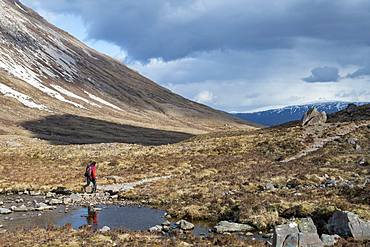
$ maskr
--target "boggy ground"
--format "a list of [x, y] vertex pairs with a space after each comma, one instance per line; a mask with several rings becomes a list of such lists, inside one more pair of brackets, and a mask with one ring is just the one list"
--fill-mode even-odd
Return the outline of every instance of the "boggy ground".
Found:
[[85, 162], [91, 159], [98, 161], [99, 184], [109, 184], [113, 182], [110, 176], [114, 176], [115, 182], [132, 182], [145, 178], [164, 176], [170, 176], [170, 178], [143, 185], [120, 194], [121, 200], [132, 200], [168, 210], [172, 216], [194, 220], [218, 221], [224, 219], [248, 223], [259, 229], [267, 229], [292, 217], [312, 216], [316, 220], [328, 217], [335, 210], [351, 210], [365, 219], [370, 219], [370, 167], [368, 163], [370, 159], [370, 118], [352, 117], [352, 112], [347, 118], [340, 114], [338, 120], [331, 118], [327, 124], [311, 127], [304, 127], [294, 125], [250, 131], [224, 132], [198, 136], [176, 144], [161, 146], [147, 146], [120, 144], [104, 144], [55, 146], [39, 140], [5, 136], [0, 137], [0, 170], [1, 174], [0, 187], [2, 191], [42, 190], [47, 191], [58, 186], [64, 186], [73, 190], [81, 190]]

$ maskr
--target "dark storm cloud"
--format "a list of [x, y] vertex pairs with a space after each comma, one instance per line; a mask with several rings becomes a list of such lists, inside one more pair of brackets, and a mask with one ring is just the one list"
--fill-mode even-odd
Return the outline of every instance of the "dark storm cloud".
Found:
[[319, 67], [311, 70], [311, 74], [312, 73], [309, 77], [302, 79], [306, 82], [312, 83], [321, 82], [337, 82], [339, 79], [340, 78], [338, 69], [333, 67]]
[[[280, 1], [270, 0], [266, 1], [254, 0], [232, 0], [228, 1], [214, 0], [199, 1], [195, 0], [143, 0], [139, 1], [125, 0], [116, 1], [108, 0], [55, 0], [51, 1], [39, 1], [44, 9], [55, 12], [72, 13], [80, 15], [84, 20], [88, 30], [88, 39], [106, 40], [116, 44], [128, 51], [129, 56], [137, 60], [145, 61], [150, 58], [160, 57], [167, 61], [182, 58], [198, 52], [207, 52], [215, 50], [264, 50], [280, 48], [292, 48], [299, 39], [310, 39], [343, 44], [370, 45], [370, 33], [364, 30], [370, 30], [370, 0], [358, 0], [354, 1], [346, 0], [284, 0]], [[25, 0], [26, 3], [35, 1]]]

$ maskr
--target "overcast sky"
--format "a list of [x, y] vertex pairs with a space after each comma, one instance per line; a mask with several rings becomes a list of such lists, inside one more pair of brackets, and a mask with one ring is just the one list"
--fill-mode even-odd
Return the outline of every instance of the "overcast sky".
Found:
[[128, 65], [158, 83], [188, 98], [222, 110], [233, 112], [243, 112], [296, 104], [301, 104], [322, 101], [370, 101], [370, 0], [364, 0], [181, 0], [22, 0], [22, 2], [36, 10], [49, 21], [70, 33], [96, 49], [123, 61]]

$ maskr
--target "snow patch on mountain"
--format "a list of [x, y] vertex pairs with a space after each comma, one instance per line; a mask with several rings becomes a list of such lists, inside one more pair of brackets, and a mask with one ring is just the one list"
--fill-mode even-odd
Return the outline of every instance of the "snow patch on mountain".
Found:
[[54, 85], [54, 84], [50, 86], [52, 87], [59, 92], [69, 97], [77, 99], [82, 101], [93, 106], [101, 108], [101, 106], [82, 97], [74, 93], [69, 91], [62, 87], [58, 85]]
[[32, 98], [24, 94], [19, 92], [4, 84], [0, 83], [0, 93], [4, 95], [5, 97], [9, 97], [14, 98], [24, 105], [24, 106], [50, 112], [47, 107], [41, 104], [38, 104], [33, 101]]
[[110, 103], [101, 98], [94, 95], [86, 91], [84, 91], [90, 98], [105, 105], [110, 107], [114, 109], [122, 111], [122, 109], [113, 104]]

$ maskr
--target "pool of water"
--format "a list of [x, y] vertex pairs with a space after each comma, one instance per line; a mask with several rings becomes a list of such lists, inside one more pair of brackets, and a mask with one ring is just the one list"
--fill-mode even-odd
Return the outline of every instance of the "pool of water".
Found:
[[[9, 230], [22, 228], [24, 229], [28, 229], [36, 227], [42, 227], [55, 226], [62, 227], [68, 224], [69, 225], [76, 229], [86, 226], [90, 226], [94, 229], [98, 230], [105, 226], [107, 226], [112, 229], [119, 229], [131, 231], [145, 231], [154, 226], [159, 225], [165, 221], [165, 211], [148, 207], [138, 206], [101, 205], [94, 206], [102, 210], [93, 212], [86, 207], [79, 207], [71, 208], [66, 211], [64, 206], [60, 206], [55, 210], [42, 212], [14, 213], [7, 216], [13, 218], [10, 220], [4, 220], [5, 216], [0, 216], [0, 224], [3, 224], [5, 228]], [[209, 226], [204, 223], [197, 223], [192, 233], [197, 236], [209, 234]], [[174, 229], [175, 227], [174, 221], [170, 224]]]
[[135, 231], [147, 230], [152, 226], [160, 224], [165, 221], [165, 211], [146, 207], [130, 206], [96, 206], [103, 210], [96, 212], [89, 212], [87, 208], [79, 208], [72, 210], [56, 221], [56, 226], [63, 226], [70, 223], [74, 229], [76, 229], [86, 225], [91, 225], [93, 228], [98, 229], [107, 226], [113, 229], [121, 229]]

